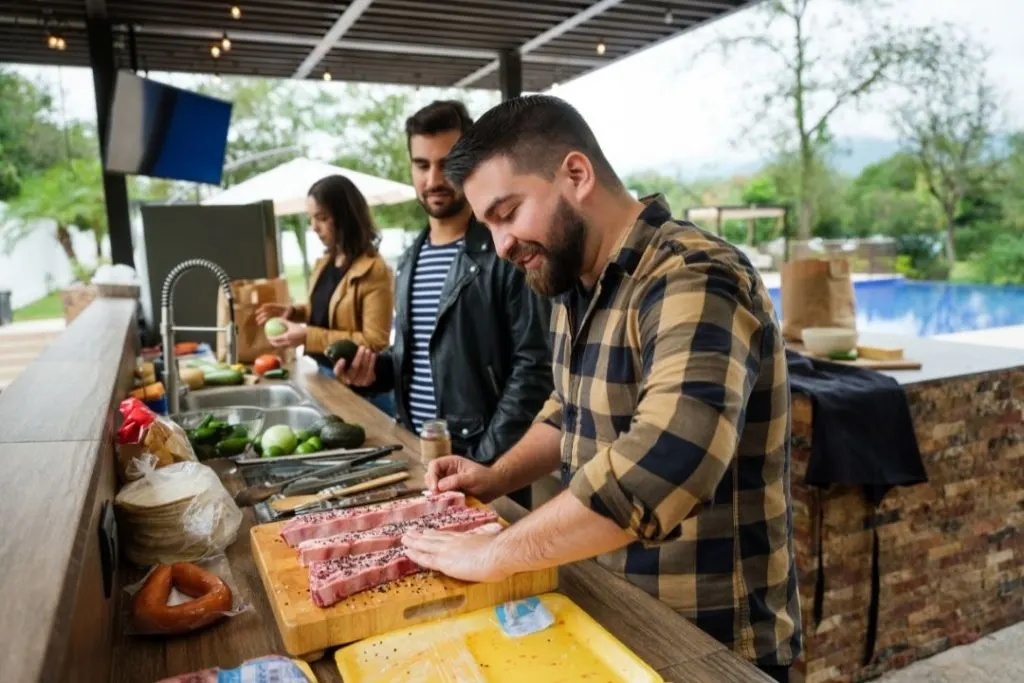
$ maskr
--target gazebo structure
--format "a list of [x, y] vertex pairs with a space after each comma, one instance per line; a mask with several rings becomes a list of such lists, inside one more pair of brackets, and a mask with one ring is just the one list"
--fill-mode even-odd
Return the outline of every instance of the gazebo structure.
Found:
[[[110, 108], [117, 70], [208, 73], [285, 78], [335, 80], [430, 86], [500, 89], [504, 98], [543, 90], [612, 63], [752, 4], [759, 0], [597, 0], [353, 0], [347, 3], [313, 0], [7, 0], [0, 9], [0, 62], [89, 67], [93, 73], [101, 151], [105, 149]], [[104, 184], [112, 258], [115, 263], [133, 263], [127, 190], [124, 176], [105, 173]]]

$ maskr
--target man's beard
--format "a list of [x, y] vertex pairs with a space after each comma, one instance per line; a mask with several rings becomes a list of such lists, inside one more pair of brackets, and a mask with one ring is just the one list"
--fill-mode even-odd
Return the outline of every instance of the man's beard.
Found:
[[[520, 242], [509, 252], [508, 259], [525, 272], [527, 284], [537, 293], [549, 297], [555, 297], [572, 289], [579, 280], [582, 264], [586, 233], [585, 220], [561, 197], [554, 217], [546, 232], [553, 246], [547, 247], [535, 242]], [[528, 270], [519, 265], [535, 254], [542, 258], [542, 264], [539, 268]]]
[[449, 196], [451, 200], [447, 205], [435, 208], [430, 205], [427, 195], [431, 192], [435, 192], [437, 188], [432, 188], [417, 198], [419, 202], [428, 215], [437, 219], [446, 219], [458, 215], [466, 206], [467, 200], [464, 194], [452, 192]]

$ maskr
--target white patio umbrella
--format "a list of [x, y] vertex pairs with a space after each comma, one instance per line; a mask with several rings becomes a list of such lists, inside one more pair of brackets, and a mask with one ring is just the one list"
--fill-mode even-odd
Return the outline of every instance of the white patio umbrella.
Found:
[[244, 181], [204, 201], [202, 205], [236, 205], [253, 203], [264, 200], [273, 200], [275, 215], [279, 216], [305, 213], [305, 203], [308, 191], [312, 184], [329, 175], [342, 175], [350, 179], [364, 195], [371, 206], [393, 204], [415, 199], [415, 191], [412, 186], [303, 157], [294, 159]]

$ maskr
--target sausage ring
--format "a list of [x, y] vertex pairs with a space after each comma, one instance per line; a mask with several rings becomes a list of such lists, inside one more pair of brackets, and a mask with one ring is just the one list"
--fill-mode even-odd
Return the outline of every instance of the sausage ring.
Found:
[[[206, 626], [224, 617], [232, 606], [232, 594], [230, 588], [216, 575], [192, 563], [176, 563], [171, 565], [158, 565], [151, 573], [132, 601], [132, 620], [140, 632], [173, 634], [189, 632]], [[179, 605], [169, 606], [167, 602], [173, 586], [192, 599]]]

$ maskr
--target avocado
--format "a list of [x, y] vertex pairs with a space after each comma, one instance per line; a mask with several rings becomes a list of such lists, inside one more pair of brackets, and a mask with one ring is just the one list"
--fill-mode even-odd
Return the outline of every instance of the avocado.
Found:
[[306, 430], [312, 434], [319, 434], [326, 425], [334, 423], [344, 423], [343, 419], [334, 415], [327, 415], [317, 420]]
[[347, 423], [330, 423], [321, 428], [320, 439], [325, 449], [348, 448], [359, 448], [365, 441], [365, 431], [361, 425]]
[[344, 359], [347, 365], [351, 363], [359, 348], [357, 344], [350, 340], [340, 340], [329, 345], [323, 354], [335, 364], [340, 360]]

